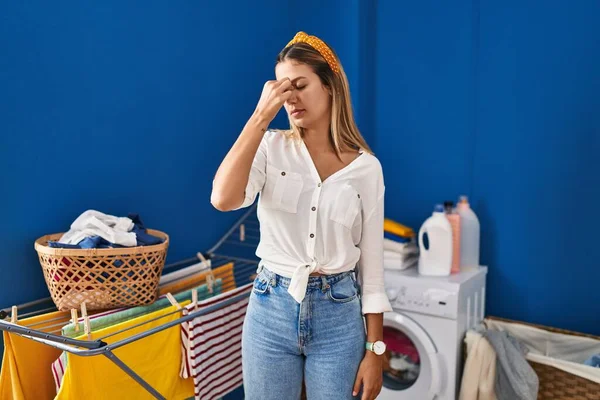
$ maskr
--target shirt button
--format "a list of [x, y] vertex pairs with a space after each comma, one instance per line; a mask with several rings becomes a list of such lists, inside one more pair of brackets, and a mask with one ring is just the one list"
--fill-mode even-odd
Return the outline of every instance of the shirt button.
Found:
[[310, 234], [310, 238], [314, 238], [315, 235], [312, 233]]
[[282, 176], [285, 176], [286, 174], [285, 170], [284, 172], [283, 170], [281, 173]]
[[305, 265], [306, 268], [309, 268], [311, 266], [309, 265]]
[[360, 194], [357, 194], [358, 198], [360, 198]]
[[316, 211], [316, 207], [313, 206], [311, 209], [312, 211]]
[[318, 183], [318, 187], [321, 187], [322, 185], [322, 183]]

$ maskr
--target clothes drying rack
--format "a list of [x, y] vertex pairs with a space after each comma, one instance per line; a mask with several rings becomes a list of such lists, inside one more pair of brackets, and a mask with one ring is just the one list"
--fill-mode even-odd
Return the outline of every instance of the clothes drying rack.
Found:
[[[0, 330], [9, 332], [79, 356], [85, 357], [101, 355], [105, 356], [138, 383], [156, 399], [166, 399], [160, 393], [114, 354], [115, 350], [126, 345], [185, 322], [227, 306], [248, 297], [249, 293], [245, 292], [212, 306], [204, 308], [169, 322], [110, 344], [100, 340], [80, 340], [42, 331], [19, 325], [16, 317], [29, 317], [53, 311], [57, 311], [56, 307], [47, 307], [53, 304], [51, 298], [45, 298], [0, 310]], [[204, 253], [200, 252], [194, 257], [166, 265], [163, 269], [163, 273], [179, 270], [191, 264], [202, 262], [204, 267], [200, 270], [196, 270], [191, 276], [201, 273], [206, 273], [219, 267], [233, 262], [233, 273], [236, 287], [248, 284], [254, 280], [259, 261], [255, 254], [260, 237], [259, 223], [257, 218], [255, 202], [243, 215], [213, 247]], [[223, 286], [222, 293], [233, 288]], [[129, 327], [111, 335], [123, 332], [135, 327]], [[21, 313], [30, 309], [35, 311]], [[171, 313], [158, 318], [167, 317]], [[71, 321], [77, 325], [77, 320]], [[172, 313], [181, 312], [177, 310]]]

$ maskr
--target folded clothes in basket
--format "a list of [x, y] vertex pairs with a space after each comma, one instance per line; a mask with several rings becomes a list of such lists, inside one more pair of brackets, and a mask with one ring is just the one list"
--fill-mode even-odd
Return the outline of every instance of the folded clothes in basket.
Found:
[[127, 217], [118, 217], [105, 214], [95, 210], [87, 210], [78, 217], [71, 225], [70, 230], [63, 234], [61, 238], [57, 241], [49, 241], [47, 246], [55, 248], [113, 248], [152, 245], [162, 243], [163, 239], [148, 233], [139, 215], [131, 212]]

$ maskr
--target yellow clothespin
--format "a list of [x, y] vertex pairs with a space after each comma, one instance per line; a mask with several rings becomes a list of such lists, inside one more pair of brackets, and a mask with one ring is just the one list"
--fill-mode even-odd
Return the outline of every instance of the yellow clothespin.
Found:
[[245, 241], [245, 224], [241, 224], [240, 227], [240, 241]]
[[78, 317], [77, 313], [77, 309], [71, 309], [71, 314], [72, 322], [74, 325], [75, 332], [78, 333], [79, 331]]
[[11, 317], [11, 323], [16, 324], [17, 324], [18, 318], [17, 306], [12, 306]]
[[166, 294], [166, 296], [170, 303], [174, 306], [179, 310], [183, 309], [182, 308], [181, 305], [177, 302], [173, 295], [170, 292]]
[[91, 328], [89, 318], [87, 314], [86, 303], [82, 301], [81, 306], [81, 311], [83, 320], [84, 328], [84, 332], [87, 337], [88, 340], [91, 340]]

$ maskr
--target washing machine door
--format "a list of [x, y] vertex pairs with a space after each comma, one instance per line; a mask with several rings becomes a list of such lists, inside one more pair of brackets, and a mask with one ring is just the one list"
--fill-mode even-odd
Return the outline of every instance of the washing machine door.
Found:
[[398, 312], [384, 313], [384, 341], [387, 346], [384, 360], [383, 386], [377, 400], [397, 400], [408, 399], [433, 400], [438, 396], [441, 385], [441, 367], [437, 349], [434, 343], [428, 334], [419, 324], [409, 317]]

